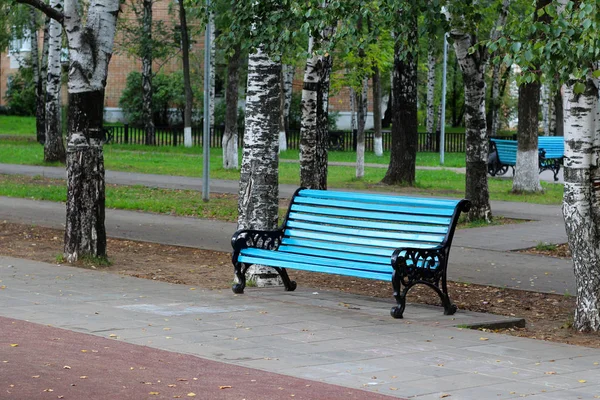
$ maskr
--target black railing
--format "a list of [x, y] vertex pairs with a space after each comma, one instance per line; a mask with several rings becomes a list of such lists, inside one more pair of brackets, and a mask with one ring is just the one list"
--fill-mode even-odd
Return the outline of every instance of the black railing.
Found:
[[[146, 137], [144, 128], [125, 125], [107, 127], [107, 135], [108, 143], [125, 144], [146, 144]], [[344, 131], [329, 131], [329, 150], [334, 151], [356, 151], [356, 132]], [[165, 127], [157, 127], [155, 134], [155, 145], [160, 146], [184, 146], [183, 128]], [[419, 133], [417, 152], [439, 152], [440, 146], [440, 136], [439, 132], [435, 134]], [[465, 152], [465, 132], [446, 132], [445, 137], [445, 152]], [[222, 139], [224, 132], [224, 126], [216, 126], [210, 134], [210, 148], [222, 148]], [[287, 135], [287, 149], [300, 149], [300, 130], [290, 130]], [[192, 146], [201, 146], [203, 140], [202, 127], [193, 127], [192, 132]], [[365, 151], [370, 152], [374, 151], [374, 131], [365, 131]], [[392, 136], [390, 131], [382, 131], [382, 138], [383, 151], [390, 151], [392, 144]], [[243, 144], [243, 132], [238, 133], [238, 144], [241, 148]], [[515, 139], [515, 135], [495, 136], [501, 139]]]

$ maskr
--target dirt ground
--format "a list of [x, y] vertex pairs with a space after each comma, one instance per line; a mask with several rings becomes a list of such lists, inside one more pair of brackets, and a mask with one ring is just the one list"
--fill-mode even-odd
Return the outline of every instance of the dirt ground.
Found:
[[[450, 296], [460, 309], [522, 317], [526, 319], [527, 327], [506, 329], [497, 332], [526, 337], [600, 348], [600, 334], [578, 333], [571, 328], [572, 317], [575, 301], [574, 297], [461, 283], [449, 282]], [[115, 239], [108, 239], [108, 250], [111, 266], [103, 266], [90, 261], [78, 263], [78, 267], [103, 270], [118, 274], [214, 289], [222, 289], [231, 287], [233, 272], [230, 254], [189, 248]], [[52, 263], [60, 263], [63, 243], [63, 232], [54, 229], [0, 222], [0, 254], [10, 256]], [[389, 282], [384, 282], [298, 271], [290, 271], [291, 277], [304, 287], [336, 290], [370, 296], [391, 298], [391, 286]], [[431, 289], [416, 287], [409, 294], [408, 302], [439, 304], [439, 299]], [[553, 252], [545, 251], [544, 255], [567, 255], [564, 246], [559, 246], [560, 250]]]

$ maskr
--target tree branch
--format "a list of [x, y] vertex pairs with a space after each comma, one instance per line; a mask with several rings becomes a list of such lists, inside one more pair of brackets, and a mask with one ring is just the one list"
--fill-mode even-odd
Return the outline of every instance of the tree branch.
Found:
[[51, 7], [47, 4], [41, 0], [14, 0], [18, 3], [27, 4], [41, 11], [49, 17], [57, 21], [62, 25], [64, 18], [64, 14], [56, 9]]

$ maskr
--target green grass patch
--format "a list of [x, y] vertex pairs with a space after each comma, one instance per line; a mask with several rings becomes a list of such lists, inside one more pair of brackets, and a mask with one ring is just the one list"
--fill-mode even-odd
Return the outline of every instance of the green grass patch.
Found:
[[555, 251], [557, 248], [558, 247], [554, 244], [549, 243], [539, 242], [535, 247], [536, 250], [541, 251]]
[[[109, 170], [202, 178], [202, 157], [200, 148], [186, 149], [182, 148], [110, 145], [104, 147], [105, 167]], [[331, 166], [328, 170], [328, 187], [333, 188], [346, 188], [350, 189], [422, 194], [457, 198], [464, 197], [465, 189], [465, 175], [449, 170], [417, 170], [415, 187], [389, 186], [380, 184], [386, 172], [386, 168], [365, 167], [365, 178], [355, 179], [355, 168], [351, 166]], [[512, 180], [499, 178], [489, 178], [488, 182], [491, 200], [497, 200], [525, 202], [543, 204], [558, 204], [562, 203], [563, 185], [543, 182], [544, 193], [528, 194], [512, 194]], [[43, 150], [39, 144], [20, 141], [8, 141], [2, 141], [0, 148], [0, 160], [5, 163], [35, 165], [48, 165], [43, 162]], [[222, 149], [210, 149], [210, 175], [211, 179], [239, 180], [239, 170], [226, 170], [222, 168]], [[280, 166], [280, 183], [299, 186], [299, 164], [282, 162]], [[418, 153], [421, 160], [429, 158], [430, 162], [438, 155], [430, 153]], [[287, 152], [283, 155], [294, 156], [294, 153]]]
[[23, 135], [36, 136], [36, 121], [35, 117], [11, 116], [0, 116], [0, 135]]

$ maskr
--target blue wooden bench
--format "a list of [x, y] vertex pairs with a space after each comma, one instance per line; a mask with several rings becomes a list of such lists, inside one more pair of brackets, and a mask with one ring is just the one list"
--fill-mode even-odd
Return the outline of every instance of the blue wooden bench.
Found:
[[[554, 177], [554, 181], [558, 180], [557, 176], [563, 161], [564, 153], [564, 137], [556, 137], [543, 136], [538, 138], [538, 158], [539, 174], [545, 170], [552, 170]], [[517, 154], [517, 141], [492, 138], [490, 140], [491, 144], [490, 151], [492, 155], [488, 163], [488, 172], [493, 176], [504, 174], [507, 170], [508, 166], [512, 167], [514, 175], [514, 168], [516, 164]]]
[[274, 267], [281, 277], [287, 291], [295, 291], [296, 283], [289, 278], [286, 269], [293, 269], [379, 280], [391, 280], [393, 292], [398, 305], [390, 310], [393, 317], [401, 319], [405, 308], [406, 294], [413, 285], [421, 283], [433, 288], [440, 296], [446, 315], [453, 315], [457, 308], [450, 300], [447, 289], [446, 278], [447, 263], [453, 235], [460, 213], [471, 208], [468, 200], [446, 200], [431, 198], [419, 198], [391, 195], [313, 190], [300, 188], [295, 192], [286, 216], [280, 228], [273, 231], [243, 230], [237, 231], [232, 238], [234, 270], [238, 281], [232, 288], [235, 293], [243, 293], [246, 283], [245, 273], [252, 264]]

